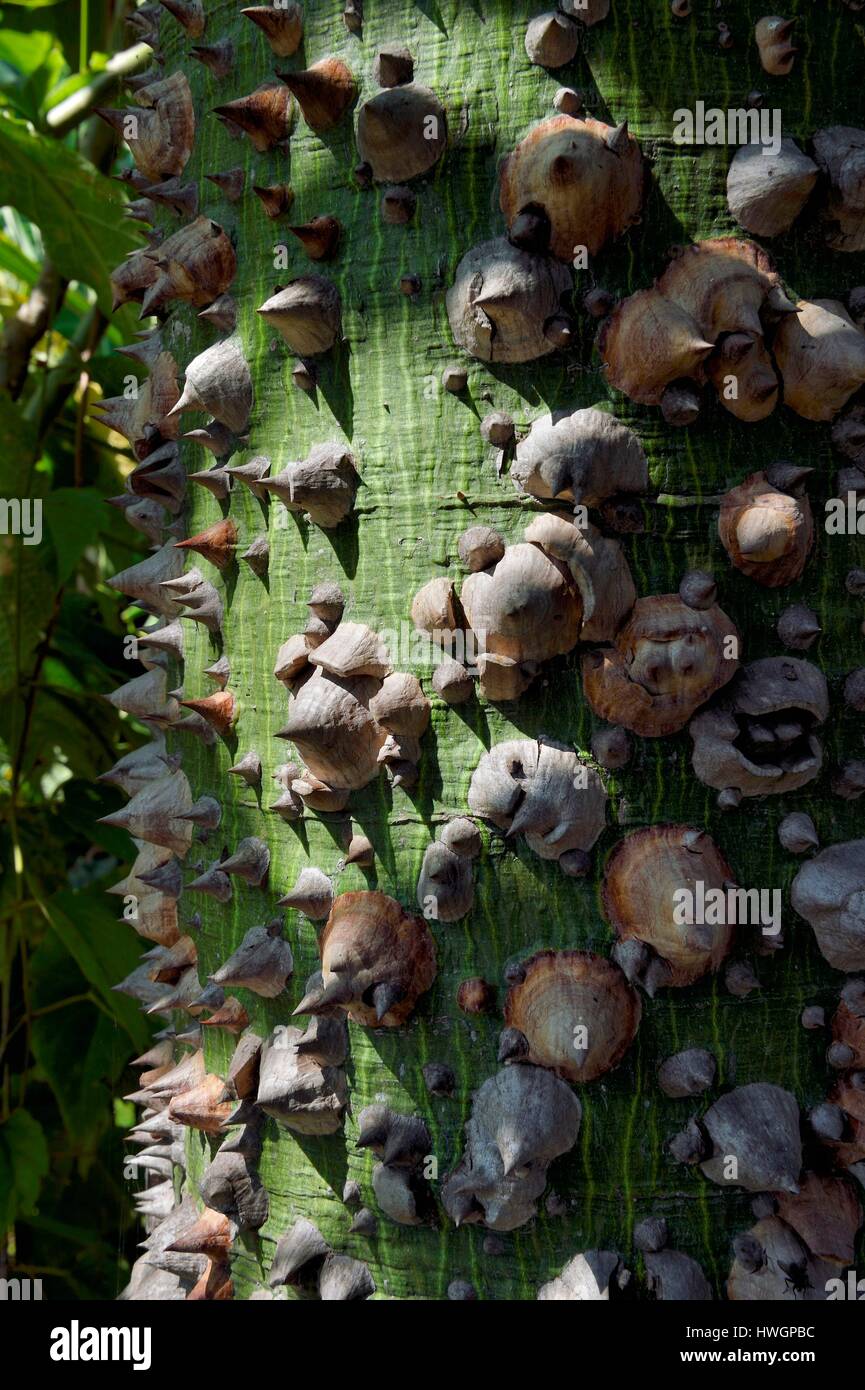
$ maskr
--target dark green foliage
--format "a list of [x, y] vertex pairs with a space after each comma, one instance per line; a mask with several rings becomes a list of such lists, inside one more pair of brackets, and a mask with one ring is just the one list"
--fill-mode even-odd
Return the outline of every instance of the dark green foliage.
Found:
[[[106, 828], [95, 835], [93, 821], [119, 804], [118, 793], [96, 785], [95, 778], [143, 734], [100, 698], [130, 675], [121, 640], [127, 626], [103, 580], [144, 551], [105, 497], [119, 493], [131, 462], [106, 432], [87, 418], [87, 402], [116, 388], [119, 362], [111, 347], [134, 331], [134, 317], [124, 313], [108, 330], [108, 270], [139, 239], [122, 216], [122, 198], [107, 174], [104, 142], [91, 140], [89, 126], [60, 141], [47, 130], [46, 117], [53, 105], [88, 78], [77, 75], [80, 6], [66, 3], [40, 10], [6, 7], [0, 44], [0, 267], [3, 322], [10, 322], [44, 272], [46, 255], [56, 270], [48, 319], [51, 332], [32, 343], [21, 391], [0, 393], [0, 497], [37, 499], [42, 505], [42, 543], [27, 545], [12, 535], [0, 537], [0, 1059], [0, 1273], [42, 1276], [47, 1297], [112, 1298], [125, 1279], [124, 1270], [139, 1233], [131, 1219], [123, 1169], [123, 1133], [135, 1111], [117, 1098], [136, 1084], [127, 1059], [147, 1046], [151, 1028], [131, 1000], [110, 990], [138, 962], [138, 941], [117, 919], [119, 901], [101, 890], [123, 874], [129, 839]], [[92, 49], [115, 43], [107, 6], [90, 9]]]

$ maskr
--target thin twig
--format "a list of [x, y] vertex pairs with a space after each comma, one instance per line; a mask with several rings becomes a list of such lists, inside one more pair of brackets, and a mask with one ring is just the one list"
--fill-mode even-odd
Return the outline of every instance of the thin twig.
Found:
[[[113, 1017], [99, 998], [91, 992], [87, 991], [77, 995], [73, 995], [37, 1010], [32, 1011], [29, 1016], [31, 1020], [78, 1003], [88, 1003], [92, 1004], [104, 1012], [109, 1018]], [[17, 1021], [9, 1033], [7, 1041], [7, 1045], [21, 1028], [27, 1023], [27, 1018], [23, 1014]]]
[[[79, 397], [76, 415], [74, 459], [74, 486], [80, 488], [83, 484], [83, 451], [85, 424], [89, 398], [90, 378], [89, 366], [85, 366], [79, 378]], [[82, 360], [88, 364], [97, 346], [105, 325], [94, 319], [91, 326], [93, 330], [82, 354]]]

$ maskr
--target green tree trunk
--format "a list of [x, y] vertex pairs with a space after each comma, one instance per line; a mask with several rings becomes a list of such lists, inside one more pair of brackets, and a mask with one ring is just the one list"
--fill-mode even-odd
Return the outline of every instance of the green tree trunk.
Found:
[[[668, 1155], [666, 1143], [705, 1102], [667, 1099], [655, 1080], [659, 1061], [683, 1047], [706, 1047], [718, 1060], [716, 1090], [763, 1080], [790, 1089], [805, 1110], [827, 1095], [826, 1035], [799, 1026], [805, 1004], [833, 1006], [844, 977], [821, 957], [810, 929], [788, 904], [798, 860], [779, 846], [777, 824], [793, 808], [812, 815], [824, 845], [856, 837], [862, 806], [830, 793], [831, 770], [861, 743], [854, 716], [839, 697], [842, 678], [860, 660], [862, 607], [843, 587], [862, 541], [825, 535], [821, 520], [837, 467], [827, 425], [806, 422], [781, 404], [762, 424], [741, 424], [712, 401], [690, 429], [667, 427], [657, 407], [636, 405], [607, 385], [582, 293], [597, 285], [619, 298], [653, 283], [674, 244], [738, 233], [724, 200], [728, 149], [673, 144], [676, 108], [741, 106], [754, 87], [783, 110], [784, 133], [805, 143], [819, 124], [862, 123], [862, 20], [841, 3], [789, 3], [801, 49], [791, 75], [772, 79], [760, 70], [752, 29], [763, 8], [750, 0], [716, 8], [695, 0], [693, 17], [680, 22], [660, 0], [613, 0], [608, 19], [582, 32], [576, 58], [554, 73], [528, 64], [524, 47], [526, 8], [508, 0], [367, 0], [361, 35], [348, 32], [336, 0], [305, 6], [303, 48], [292, 58], [278, 59], [233, 3], [208, 3], [204, 43], [232, 42], [232, 71], [219, 78], [189, 59], [190, 39], [168, 14], [160, 23], [166, 74], [182, 68], [193, 90], [198, 131], [184, 178], [198, 188], [201, 208], [236, 242], [238, 329], [256, 391], [248, 443], [229, 460], [232, 467], [264, 454], [275, 472], [326, 441], [349, 445], [363, 480], [352, 516], [328, 532], [235, 484], [227, 506], [243, 548], [265, 533], [270, 541], [269, 577], [263, 581], [244, 563], [221, 572], [191, 556], [222, 594], [224, 647], [241, 713], [233, 735], [211, 747], [170, 735], [195, 796], [214, 796], [223, 806], [221, 826], [185, 862], [205, 865], [249, 835], [266, 840], [272, 861], [265, 891], [236, 880], [228, 905], [185, 891], [180, 918], [199, 912], [199, 978], [205, 983], [251, 927], [265, 924], [306, 865], [334, 876], [335, 893], [377, 888], [413, 911], [423, 853], [449, 818], [466, 813], [469, 782], [483, 752], [504, 739], [549, 736], [586, 753], [598, 724], [581, 690], [579, 648], [550, 662], [517, 703], [492, 704], [478, 695], [454, 709], [432, 694], [431, 667], [401, 648], [397, 668], [415, 672], [433, 703], [416, 786], [408, 791], [380, 777], [352, 795], [345, 813], [314, 813], [288, 824], [271, 810], [274, 769], [295, 755], [276, 735], [287, 721], [287, 693], [272, 674], [279, 645], [306, 626], [309, 593], [326, 580], [338, 583], [347, 599], [346, 619], [393, 632], [409, 622], [412, 595], [431, 578], [463, 578], [456, 540], [466, 527], [485, 522], [514, 543], [542, 505], [518, 493], [478, 428], [492, 410], [509, 413], [520, 437], [545, 410], [603, 405], [638, 433], [650, 463], [645, 530], [620, 536], [640, 595], [673, 593], [688, 568], [714, 572], [721, 605], [742, 632], [744, 660], [783, 652], [774, 624], [790, 602], [810, 604], [824, 629], [810, 656], [826, 674], [833, 697], [823, 774], [795, 795], [748, 800], [726, 814], [692, 772], [688, 733], [637, 739], [629, 765], [607, 774], [608, 816], [587, 877], [574, 878], [484, 825], [471, 913], [456, 924], [432, 923], [439, 973], [406, 1025], [389, 1029], [350, 1024], [349, 1113], [338, 1133], [307, 1137], [267, 1119], [259, 1170], [269, 1196], [269, 1218], [258, 1234], [240, 1233], [230, 1255], [235, 1298], [266, 1286], [276, 1242], [300, 1216], [311, 1220], [334, 1250], [367, 1262], [379, 1297], [444, 1299], [452, 1280], [467, 1280], [483, 1298], [529, 1299], [581, 1249], [615, 1249], [644, 1282], [632, 1230], [649, 1213], [667, 1217], [673, 1245], [698, 1259], [718, 1297], [723, 1297], [732, 1237], [752, 1224], [749, 1193], [717, 1186]], [[605, 858], [628, 830], [669, 821], [708, 829], [743, 884], [784, 890], [785, 949], [764, 957], [745, 934], [734, 954], [754, 966], [761, 987], [741, 999], [726, 990], [722, 971], [643, 1001], [642, 1026], [621, 1066], [578, 1090], [584, 1116], [577, 1146], [550, 1166], [548, 1191], [560, 1196], [490, 1252], [483, 1225], [454, 1226], [438, 1202], [431, 1223], [402, 1227], [380, 1213], [375, 1236], [351, 1232], [343, 1185], [354, 1179], [373, 1211], [373, 1154], [356, 1146], [359, 1112], [374, 1101], [427, 1121], [440, 1182], [462, 1155], [473, 1091], [496, 1071], [506, 966], [544, 948], [610, 952], [613, 939], [600, 896]], [[498, 164], [535, 122], [550, 115], [558, 86], [579, 88], [589, 114], [613, 124], [627, 120], [649, 163], [650, 181], [641, 223], [575, 274], [575, 336], [570, 348], [521, 365], [489, 365], [463, 357], [452, 340], [444, 297], [469, 247], [506, 231], [498, 203]], [[319, 135], [299, 115], [287, 149], [258, 154], [210, 113], [281, 72], [337, 54], [354, 72], [361, 103], [377, 91], [372, 62], [382, 43], [398, 41], [414, 54], [416, 79], [435, 90], [447, 110], [447, 151], [431, 173], [414, 182], [418, 210], [406, 226], [384, 222], [380, 187], [357, 186], [356, 109]], [[802, 579], [783, 589], [762, 589], [731, 566], [717, 536], [718, 498], [729, 488], [780, 458], [808, 466], [817, 542]], [[318, 390], [310, 395], [292, 383], [293, 353], [255, 311], [279, 286], [311, 270], [332, 280], [341, 295], [344, 340], [318, 360]], [[770, 244], [784, 283], [793, 295], [841, 297], [865, 275], [863, 256], [832, 253], [808, 224]], [[293, 910], [285, 913], [295, 975], [275, 1000], [236, 990], [261, 1037], [287, 1022], [319, 960], [315, 925]], [[214, 331], [184, 304], [171, 307], [162, 336], [182, 367], [214, 341]], [[204, 672], [220, 652], [202, 626], [185, 622], [184, 698], [196, 699], [214, 691]], [[312, 267], [286, 226], [333, 214], [343, 228], [336, 259]], [[455, 1001], [460, 982], [477, 975], [497, 986], [497, 1005], [485, 1015], [466, 1015]], [[225, 510], [206, 489], [190, 486], [187, 536], [216, 523]], [[236, 1038], [217, 1028], [204, 1031], [207, 1072], [226, 1076]], [[188, 1191], [201, 1179], [218, 1141], [192, 1128], [187, 1143]], [[290, 214], [271, 222], [251, 187], [287, 183], [294, 193]], [[433, 1060], [453, 1067], [457, 1085], [451, 1099], [430, 1096], [421, 1069]], [[373, 843], [373, 867], [344, 866], [348, 825]], [[205, 176], [241, 166], [246, 176], [244, 196], [230, 203]], [[250, 751], [264, 764], [261, 796], [227, 770]], [[467, 391], [455, 396], [440, 387], [443, 368], [461, 359], [469, 370]], [[213, 463], [194, 443], [182, 445], [190, 473]], [[719, 20], [731, 26], [733, 47], [718, 45]], [[400, 279], [419, 276], [418, 293], [402, 294]]]

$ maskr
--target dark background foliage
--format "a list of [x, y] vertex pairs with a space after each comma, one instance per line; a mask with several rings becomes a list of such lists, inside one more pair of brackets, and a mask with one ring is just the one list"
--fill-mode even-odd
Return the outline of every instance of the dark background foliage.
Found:
[[128, 837], [93, 823], [122, 800], [95, 778], [144, 734], [100, 697], [130, 676], [122, 642], [128, 623], [105, 579], [137, 558], [135, 535], [105, 499], [120, 492], [132, 462], [123, 440], [95, 423], [88, 406], [123, 389], [124, 362], [111, 348], [133, 336], [137, 323], [125, 312], [109, 321], [108, 271], [139, 239], [123, 212], [110, 133], [85, 115], [98, 98], [114, 96], [105, 65], [109, 55], [123, 50], [126, 5], [98, 0], [3, 4], [0, 19], [0, 497], [42, 500], [42, 543], [28, 547], [15, 536], [0, 536], [0, 1103], [0, 1275], [42, 1278], [46, 1297], [112, 1298], [123, 1284], [136, 1241], [123, 1169], [123, 1130], [134, 1121], [133, 1106], [113, 1098], [134, 1087], [127, 1059], [147, 1046], [151, 1028], [133, 1001], [111, 989], [137, 962], [136, 937], [117, 920], [121, 900], [102, 890], [123, 876]]

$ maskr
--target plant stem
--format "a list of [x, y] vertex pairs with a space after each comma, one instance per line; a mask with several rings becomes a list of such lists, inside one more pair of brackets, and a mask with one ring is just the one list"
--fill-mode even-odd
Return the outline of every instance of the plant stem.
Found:
[[[31, 1020], [79, 1003], [89, 1003], [100, 1009], [108, 1017], [113, 1017], [100, 999], [90, 991], [86, 991], [55, 1002], [42, 1008], [34, 1010], [29, 1015]], [[7, 1045], [21, 1028], [29, 1021], [22, 1015], [8, 1034]]]
[[87, 69], [89, 50], [89, 0], [79, 0], [80, 7], [79, 30], [79, 72], [83, 72]]
[[97, 306], [93, 306], [88, 315], [81, 321], [68, 349], [58, 365], [46, 374], [43, 392], [28, 402], [27, 416], [37, 424], [37, 441], [39, 446], [71, 393], [80, 374], [82, 360], [89, 360], [107, 324], [107, 320]]
[[[83, 456], [85, 423], [89, 399], [90, 373], [86, 364], [79, 378], [79, 397], [76, 415], [74, 460], [74, 485], [80, 488], [83, 484]], [[95, 318], [91, 325], [91, 333], [82, 355], [85, 364], [89, 362], [96, 348], [106, 325]]]
[[37, 282], [27, 298], [6, 322], [0, 337], [0, 388], [8, 391], [14, 401], [18, 399], [26, 380], [32, 352], [49, 327], [61, 304], [67, 282], [61, 278], [51, 262], [46, 261]]
[[[32, 1021], [30, 985], [29, 980], [29, 961], [27, 949], [27, 939], [25, 930], [20, 930], [18, 936], [18, 944], [20, 951], [21, 987], [23, 1011], [22, 1016], [25, 1023], [26, 1036], [25, 1045], [25, 1055], [29, 1059], [31, 1055]], [[21, 1070], [20, 1074], [18, 1103], [23, 1106], [25, 1100], [28, 1070], [25, 1065]], [[21, 924], [21, 916], [16, 916], [16, 923]]]
[[147, 44], [139, 43], [114, 56], [106, 63], [105, 68], [93, 74], [90, 81], [48, 111], [45, 116], [45, 125], [48, 132], [55, 136], [63, 136], [87, 119], [97, 104], [108, 96], [121, 80], [143, 68], [152, 56], [152, 50]]

